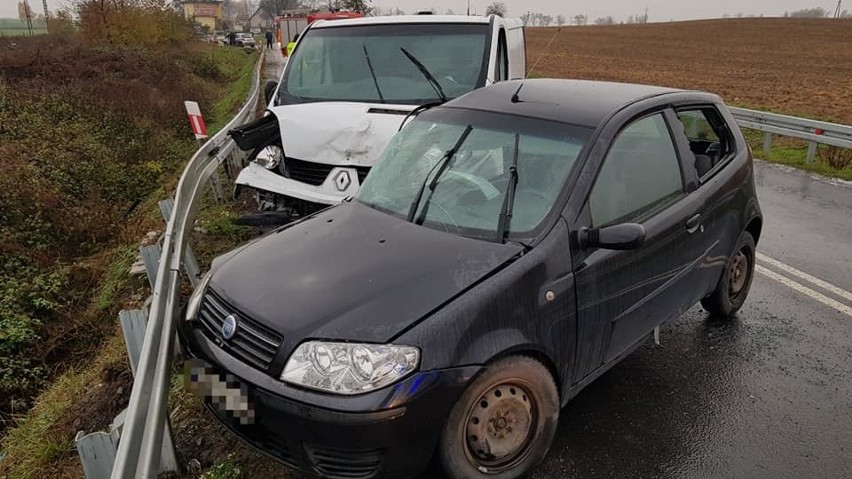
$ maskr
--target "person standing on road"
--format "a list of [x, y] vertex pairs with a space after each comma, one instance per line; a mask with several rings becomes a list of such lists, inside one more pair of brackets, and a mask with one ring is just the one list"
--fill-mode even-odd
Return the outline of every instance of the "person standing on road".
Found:
[[267, 50], [268, 49], [272, 49], [273, 47], [273, 35], [271, 31], [267, 30], [265, 35], [266, 39]]
[[287, 47], [287, 56], [289, 57], [292, 53], [293, 49], [294, 49], [299, 38], [299, 34], [295, 34], [293, 38], [293, 41], [288, 44]]

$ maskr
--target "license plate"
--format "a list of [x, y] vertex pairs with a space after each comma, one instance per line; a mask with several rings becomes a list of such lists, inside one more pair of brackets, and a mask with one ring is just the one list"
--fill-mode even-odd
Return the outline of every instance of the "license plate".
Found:
[[255, 422], [255, 409], [249, 398], [248, 391], [245, 385], [235, 377], [229, 374], [222, 375], [206, 362], [199, 359], [187, 359], [184, 364], [184, 378], [187, 389], [194, 394], [209, 401], [221, 411], [231, 416], [245, 426]]

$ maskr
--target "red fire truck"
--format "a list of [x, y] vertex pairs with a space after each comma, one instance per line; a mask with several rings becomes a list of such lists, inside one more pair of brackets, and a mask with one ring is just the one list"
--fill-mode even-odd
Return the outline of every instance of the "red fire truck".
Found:
[[293, 41], [295, 35], [303, 33], [308, 26], [318, 20], [331, 20], [363, 17], [363, 14], [355, 12], [321, 12], [301, 10], [295, 10], [291, 11], [285, 11], [275, 18], [277, 39], [281, 46], [282, 52], [286, 57], [286, 47], [289, 42]]

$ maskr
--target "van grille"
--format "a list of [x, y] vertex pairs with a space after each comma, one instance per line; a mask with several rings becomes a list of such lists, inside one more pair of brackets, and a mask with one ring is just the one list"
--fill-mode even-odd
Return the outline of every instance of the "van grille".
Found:
[[[208, 338], [221, 345], [223, 349], [240, 359], [258, 369], [267, 370], [274, 359], [283, 341], [279, 335], [242, 314], [228, 304], [220, 297], [212, 291], [208, 290], [202, 303], [199, 313], [200, 322], [203, 326], [202, 331]], [[238, 326], [234, 337], [229, 340], [224, 339], [222, 332], [222, 326], [225, 320], [229, 315], [233, 315], [237, 318]]]
[[335, 166], [324, 164], [311, 162], [287, 158], [285, 161], [287, 176], [291, 179], [314, 186], [319, 186], [323, 184]]

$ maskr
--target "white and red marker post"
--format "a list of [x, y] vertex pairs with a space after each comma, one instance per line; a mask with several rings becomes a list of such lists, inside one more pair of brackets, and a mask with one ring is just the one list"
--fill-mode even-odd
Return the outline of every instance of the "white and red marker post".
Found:
[[193, 101], [185, 101], [185, 106], [188, 114], [191, 127], [196, 139], [201, 143], [208, 138], [206, 126], [202, 115], [198, 103]]

